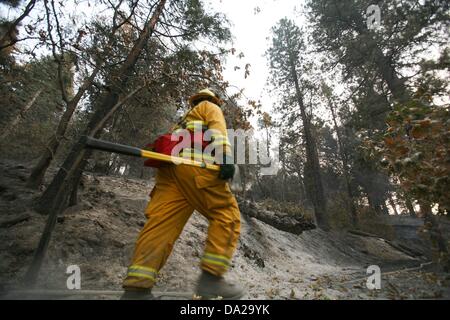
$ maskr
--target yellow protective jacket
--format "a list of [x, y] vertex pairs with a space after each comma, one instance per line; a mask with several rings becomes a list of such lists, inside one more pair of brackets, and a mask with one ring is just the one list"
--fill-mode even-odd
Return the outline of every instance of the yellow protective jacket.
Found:
[[[231, 265], [231, 259], [236, 247], [240, 231], [240, 213], [237, 202], [231, 191], [227, 182], [218, 178], [218, 172], [200, 168], [183, 165], [168, 165], [157, 170], [156, 184], [151, 193], [151, 199], [146, 209], [147, 222], [140, 233], [136, 243], [132, 261], [123, 284], [125, 289], [142, 288], [151, 288], [155, 282], [159, 271], [164, 265], [172, 250], [174, 244], [195, 209], [208, 219], [209, 225], [204, 253], [201, 259], [201, 269], [216, 275], [223, 275]], [[184, 126], [190, 130], [201, 127], [215, 130], [213, 143], [224, 146], [227, 154], [231, 151], [227, 137], [225, 120], [221, 109], [215, 104], [205, 101], [194, 107], [186, 116]]]
[[[216, 155], [220, 156], [223, 154], [231, 156], [231, 146], [228, 138], [226, 124], [222, 111], [220, 107], [208, 101], [203, 101], [190, 110], [184, 118], [181, 123], [173, 128], [173, 133], [183, 129], [186, 129], [193, 132], [198, 131], [204, 131], [209, 130], [211, 134], [211, 137], [206, 137], [213, 145], [215, 149]], [[200, 161], [212, 161], [208, 154], [204, 154], [202, 158], [201, 150], [188, 149], [181, 156], [190, 156], [194, 159]]]

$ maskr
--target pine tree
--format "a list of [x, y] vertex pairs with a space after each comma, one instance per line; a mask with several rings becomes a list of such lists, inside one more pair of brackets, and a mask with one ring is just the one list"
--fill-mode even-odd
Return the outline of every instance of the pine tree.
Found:
[[[406, 65], [411, 66], [420, 59], [420, 53], [427, 49], [431, 43], [445, 44], [445, 30], [449, 28], [448, 12], [450, 5], [447, 0], [426, 1], [422, 4], [415, 1], [401, 1], [391, 0], [378, 2], [381, 13], [381, 26], [379, 30], [368, 29], [368, 22], [367, 10], [374, 1], [366, 0], [342, 0], [338, 1], [320, 0], [308, 0], [309, 16], [313, 31], [311, 38], [320, 50], [328, 54], [332, 65], [341, 64], [344, 69], [344, 78], [358, 78], [359, 82], [369, 79], [360, 75], [371, 77], [372, 72], [386, 84], [394, 100], [401, 102], [408, 101], [411, 97], [411, 91], [407, 84], [407, 78], [400, 74], [401, 68]], [[438, 29], [444, 32], [436, 32]], [[405, 63], [406, 58], [410, 61]]]
[[302, 35], [302, 31], [291, 21], [287, 19], [282, 19], [273, 29], [273, 42], [267, 53], [269, 59], [272, 78], [272, 85], [278, 88], [282, 96], [291, 101], [295, 101], [295, 104], [289, 104], [283, 105], [281, 109], [284, 114], [299, 115], [294, 110], [298, 108], [300, 111], [300, 116], [303, 126], [303, 135], [306, 151], [306, 162], [304, 170], [305, 182], [305, 186], [309, 197], [313, 203], [315, 216], [318, 226], [325, 230], [329, 229], [327, 219], [326, 204], [326, 200], [321, 178], [319, 158], [315, 139], [312, 128], [311, 118], [306, 111], [306, 105], [304, 98], [307, 90], [302, 77], [306, 68], [303, 62], [301, 54], [305, 47]]

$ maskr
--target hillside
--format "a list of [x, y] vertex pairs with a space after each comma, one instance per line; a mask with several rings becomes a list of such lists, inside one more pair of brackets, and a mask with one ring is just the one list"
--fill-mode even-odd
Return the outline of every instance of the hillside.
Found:
[[[402, 250], [379, 238], [351, 233], [325, 232], [315, 229], [295, 234], [279, 230], [255, 218], [250, 217], [242, 210], [242, 233], [238, 249], [228, 277], [244, 284], [248, 291], [248, 299], [297, 299], [444, 298], [450, 298], [448, 276], [436, 273], [426, 258], [417, 253], [424, 244], [408, 227], [408, 241], [403, 244], [414, 244], [416, 254]], [[105, 290], [120, 290], [136, 237], [145, 220], [143, 213], [153, 181], [126, 179], [85, 174], [80, 193], [81, 202], [76, 206], [69, 208], [59, 218], [39, 281], [38, 288], [65, 289], [67, 276], [65, 272], [68, 265], [79, 264], [82, 274], [82, 289]], [[19, 282], [31, 260], [33, 251], [39, 240], [46, 218], [33, 211], [31, 204], [37, 193], [24, 187], [24, 180], [30, 170], [26, 165], [2, 162], [0, 166], [0, 283], [4, 289], [20, 287]], [[160, 275], [157, 291], [190, 291], [199, 272], [199, 265], [207, 223], [200, 214], [194, 214], [175, 246], [173, 253]], [[370, 291], [365, 287], [366, 267], [373, 264], [379, 265], [383, 273], [382, 290]], [[402, 272], [392, 272], [404, 268], [412, 268]], [[417, 218], [414, 222], [419, 227], [421, 222]], [[94, 298], [118, 298], [98, 296]]]

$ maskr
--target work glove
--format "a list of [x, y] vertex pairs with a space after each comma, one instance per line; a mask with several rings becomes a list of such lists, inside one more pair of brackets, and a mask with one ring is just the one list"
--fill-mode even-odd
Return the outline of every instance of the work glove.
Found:
[[233, 159], [229, 157], [225, 156], [224, 157], [223, 164], [220, 164], [220, 167], [219, 178], [223, 180], [227, 180], [232, 179], [235, 173], [235, 167], [233, 163]]

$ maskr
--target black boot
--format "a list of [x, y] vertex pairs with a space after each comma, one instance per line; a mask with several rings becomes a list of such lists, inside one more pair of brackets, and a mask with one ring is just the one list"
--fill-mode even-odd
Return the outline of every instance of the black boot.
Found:
[[151, 300], [155, 299], [151, 292], [152, 291], [151, 287], [150, 289], [141, 289], [137, 288], [135, 289], [125, 288], [125, 293], [121, 296], [120, 300]]
[[203, 271], [198, 281], [196, 291], [196, 295], [201, 297], [203, 299], [214, 299], [235, 300], [240, 299], [245, 293], [243, 288], [236, 284], [227, 282], [223, 277], [213, 275], [205, 271]]

